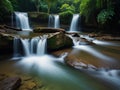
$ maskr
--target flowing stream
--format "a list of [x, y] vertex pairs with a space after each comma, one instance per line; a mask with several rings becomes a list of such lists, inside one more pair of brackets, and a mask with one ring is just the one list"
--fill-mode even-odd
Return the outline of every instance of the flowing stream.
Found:
[[[120, 83], [119, 85], [120, 79], [120, 42], [113, 42], [99, 41], [95, 42], [93, 38], [94, 45], [79, 45], [78, 42], [74, 42], [75, 46], [74, 47], [67, 50], [60, 50], [61, 54], [61, 56], [60, 57], [56, 57], [51, 54], [47, 54], [46, 51], [46, 47], [47, 36], [44, 36], [40, 37], [36, 37], [29, 39], [15, 38], [14, 41], [14, 56], [18, 57], [18, 55], [22, 53], [18, 52], [20, 51], [25, 54], [22, 58], [16, 60], [0, 61], [0, 71], [6, 73], [12, 73], [20, 70], [23, 73], [27, 73], [31, 76], [36, 77], [38, 81], [42, 82], [44, 86], [45, 87], [39, 90], [120, 90]], [[65, 64], [64, 59], [68, 54], [74, 55], [75, 57], [79, 58], [80, 62], [78, 66], [74, 67], [80, 70], [77, 70]], [[19, 43], [20, 44], [22, 45], [22, 49], [18, 48], [20, 47]], [[23, 51], [20, 50], [24, 49], [23, 50]]]

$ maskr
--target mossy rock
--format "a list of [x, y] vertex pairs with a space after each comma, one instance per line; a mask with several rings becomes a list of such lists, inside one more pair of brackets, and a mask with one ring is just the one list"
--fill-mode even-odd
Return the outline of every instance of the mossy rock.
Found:
[[71, 47], [73, 44], [73, 42], [71, 38], [66, 35], [62, 32], [59, 32], [54, 35], [52, 37], [48, 38], [47, 45], [49, 51], [54, 50], [63, 49], [61, 48]]
[[13, 41], [14, 37], [13, 37], [8, 34], [2, 34], [4, 33], [1, 34], [0, 32], [0, 54], [6, 54], [14, 52], [13, 51]]

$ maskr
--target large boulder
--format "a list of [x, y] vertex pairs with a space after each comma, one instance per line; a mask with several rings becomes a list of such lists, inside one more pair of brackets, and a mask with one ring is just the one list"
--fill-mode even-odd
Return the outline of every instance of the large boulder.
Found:
[[56, 50], [67, 47], [71, 47], [73, 44], [73, 42], [71, 38], [66, 35], [62, 32], [58, 32], [56, 33], [52, 36], [48, 38], [47, 44], [48, 50], [52, 51], [50, 50]]
[[0, 90], [17, 90], [17, 89], [21, 84], [21, 78], [17, 77], [10, 77], [8, 78], [7, 78], [0, 82]]

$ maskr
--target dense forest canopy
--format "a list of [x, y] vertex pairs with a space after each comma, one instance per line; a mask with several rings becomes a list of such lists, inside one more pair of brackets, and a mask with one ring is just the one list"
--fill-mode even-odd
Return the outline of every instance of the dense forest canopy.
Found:
[[7, 15], [15, 11], [30, 12], [43, 12], [51, 14], [55, 13], [59, 14], [64, 17], [66, 17], [76, 13], [78, 13], [84, 18], [84, 22], [90, 24], [94, 24], [96, 26], [102, 27], [114, 25], [112, 26], [119, 26], [120, 24], [120, 0], [0, 0], [0, 21], [3, 21], [6, 16]]

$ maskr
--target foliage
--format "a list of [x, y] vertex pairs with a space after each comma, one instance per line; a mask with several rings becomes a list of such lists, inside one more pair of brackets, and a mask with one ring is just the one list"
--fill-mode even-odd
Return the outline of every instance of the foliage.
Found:
[[34, 3], [37, 10], [38, 13], [39, 11], [41, 0], [32, 0]]
[[87, 23], [90, 17], [91, 19], [91, 15], [95, 13], [94, 12], [96, 9], [96, 0], [82, 0], [80, 6], [80, 14], [84, 16], [85, 16], [86, 20]]
[[70, 21], [71, 23], [71, 19], [73, 15], [73, 12], [69, 11], [64, 11], [66, 12], [61, 12], [60, 14], [61, 22], [64, 24], [69, 24]]
[[16, 11], [25, 12], [36, 11], [36, 9], [35, 5], [32, 0], [16, 0], [17, 2], [17, 7], [18, 7]]
[[0, 21], [3, 21], [1, 20], [5, 18], [5, 16], [9, 15], [7, 14], [13, 12], [13, 8], [11, 2], [8, 0], [0, 0]]
[[56, 0], [43, 0], [47, 3], [48, 9], [48, 15], [50, 12], [50, 10], [53, 5], [58, 1]]
[[63, 4], [60, 9], [62, 12], [70, 11], [74, 13], [75, 12], [75, 8], [72, 4], [71, 6], [68, 4]]
[[112, 18], [115, 14], [114, 10], [111, 8], [109, 9], [105, 9], [100, 12], [97, 17], [97, 19], [98, 23], [103, 24], [101, 25], [108, 23], [106, 22], [112, 19]]

